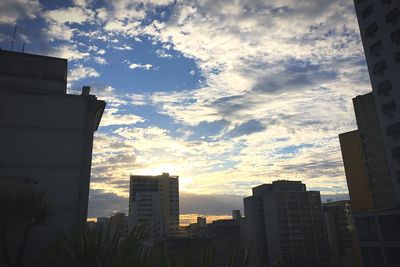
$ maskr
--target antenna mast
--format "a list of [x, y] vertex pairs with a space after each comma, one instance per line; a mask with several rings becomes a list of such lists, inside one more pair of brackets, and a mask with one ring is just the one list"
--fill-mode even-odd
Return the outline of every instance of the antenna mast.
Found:
[[17, 25], [15, 25], [13, 37], [13, 40], [11, 42], [11, 51], [14, 51], [14, 45], [16, 38]]

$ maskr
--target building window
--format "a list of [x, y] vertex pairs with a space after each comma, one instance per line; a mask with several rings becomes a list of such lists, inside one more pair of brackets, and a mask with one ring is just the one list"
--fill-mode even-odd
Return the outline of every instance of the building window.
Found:
[[372, 5], [369, 5], [369, 6], [362, 10], [361, 15], [363, 19], [367, 18], [368, 16], [372, 14], [374, 10]]
[[392, 88], [392, 84], [390, 80], [386, 80], [388, 81], [383, 82], [379, 84], [378, 83], [377, 89], [378, 87], [378, 92], [379, 94], [383, 94], [386, 95]]
[[398, 136], [400, 133], [400, 122], [387, 126], [387, 136]]
[[382, 110], [383, 114], [389, 117], [392, 117], [394, 113], [396, 110], [396, 105], [395, 101], [392, 101], [387, 103], [383, 105], [382, 106]]
[[359, 218], [356, 218], [356, 221], [355, 221], [358, 232], [359, 237], [361, 241], [375, 241], [379, 240], [379, 238], [377, 226], [374, 217], [363, 217]]
[[365, 36], [368, 37], [374, 37], [375, 33], [378, 31], [378, 27], [377, 23], [374, 23], [372, 24], [365, 29]]
[[376, 42], [375, 44], [371, 45], [369, 49], [370, 55], [377, 56], [375, 57], [379, 56], [382, 49], [382, 45], [381, 41]]
[[394, 147], [396, 148], [392, 148], [391, 151], [393, 159], [399, 159], [400, 157], [400, 147]]
[[388, 13], [386, 15], [386, 22], [389, 23], [395, 23], [396, 21], [400, 16], [400, 8], [398, 7], [395, 8]]
[[391, 38], [392, 42], [396, 44], [400, 44], [400, 29], [397, 29], [397, 30], [391, 33]]
[[385, 60], [379, 62], [373, 66], [373, 73], [376, 74], [380, 74], [387, 69], [387, 64]]

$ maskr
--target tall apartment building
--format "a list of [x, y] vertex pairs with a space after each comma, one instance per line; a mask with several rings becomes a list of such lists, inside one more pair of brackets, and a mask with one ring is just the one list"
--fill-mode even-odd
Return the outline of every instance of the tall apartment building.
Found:
[[268, 266], [283, 260], [286, 266], [329, 266], [329, 254], [327, 238], [319, 191], [307, 191], [306, 187], [303, 183], [296, 181], [276, 181], [271, 184], [263, 184], [252, 189], [253, 195], [244, 199], [245, 224], [246, 234], [246, 246], [250, 251], [250, 262], [251, 266]]
[[332, 266], [348, 267], [359, 266], [359, 261], [354, 262], [356, 258], [353, 252], [354, 249], [357, 254], [357, 248], [354, 247], [358, 245], [356, 242], [354, 233], [352, 231], [352, 223], [350, 201], [346, 200], [341, 201], [337, 201], [325, 203], [323, 204], [323, 208], [327, 231], [331, 258]]
[[178, 176], [171, 176], [167, 173], [163, 173], [162, 175], [156, 176], [150, 176], [132, 175], [130, 179], [129, 215], [131, 228], [137, 224], [147, 225], [150, 229], [154, 237], [162, 237], [174, 235], [179, 231], [179, 195]]
[[[351, 186], [362, 181], [362, 177], [349, 176], [346, 165], [351, 165], [345, 157], [353, 155], [349, 148], [353, 145], [347, 142], [344, 146], [341, 139], [342, 152], [353, 210], [354, 223], [360, 245], [363, 266], [398, 266], [400, 255], [399, 245], [400, 237], [394, 229], [394, 225], [400, 225], [400, 219], [396, 207], [400, 207], [400, 114], [398, 108], [400, 101], [400, 34], [400, 0], [355, 0], [354, 3], [356, 12], [373, 92], [363, 96], [356, 97], [353, 101], [357, 119], [359, 138], [356, 142], [362, 144], [364, 165], [368, 180], [367, 190], [364, 183], [359, 183], [362, 187], [352, 191]], [[363, 189], [367, 200], [361, 210], [359, 203], [353, 203], [353, 199], [361, 199]], [[368, 209], [370, 196], [372, 196], [372, 207]], [[387, 223], [388, 227], [384, 229], [379, 227]], [[384, 230], [389, 237], [380, 235]], [[392, 235], [387, 231], [390, 226]]]
[[[44, 192], [43, 204], [49, 206], [52, 212], [43, 224], [32, 229], [28, 240], [25, 259], [43, 258], [49, 245], [52, 244], [58, 232], [84, 227], [87, 219], [88, 199], [92, 156], [93, 136], [99, 125], [105, 105], [104, 101], [97, 100], [95, 96], [89, 94], [89, 88], [84, 88], [81, 95], [71, 95], [66, 93], [67, 81], [67, 60], [57, 58], [0, 50], [0, 192], [5, 191], [12, 194], [17, 194], [21, 192]], [[14, 223], [8, 227], [6, 233], [8, 242], [7, 247], [13, 255], [13, 250], [18, 244], [21, 231]], [[0, 266], [4, 266], [2, 259], [0, 255]]]
[[[400, 114], [399, 110], [400, 100], [400, 10], [400, 1], [396, 0], [355, 0], [354, 3], [359, 25], [360, 31], [371, 82], [373, 90], [373, 94], [385, 151], [390, 180], [393, 196], [386, 200], [381, 200], [391, 207], [400, 205]], [[380, 176], [375, 179], [382, 179]]]

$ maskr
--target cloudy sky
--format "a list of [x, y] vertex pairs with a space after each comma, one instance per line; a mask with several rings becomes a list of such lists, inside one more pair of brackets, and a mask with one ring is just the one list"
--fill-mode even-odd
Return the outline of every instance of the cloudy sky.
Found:
[[83, 85], [90, 85], [98, 98], [106, 100], [107, 106], [99, 129], [95, 136], [89, 217], [106, 216], [117, 210], [126, 210], [130, 174], [158, 174], [165, 172], [180, 175], [181, 213], [188, 214], [224, 215], [234, 208], [241, 208], [241, 198], [250, 194], [253, 186], [279, 179], [302, 180], [310, 190], [319, 190], [325, 195], [346, 194], [347, 190], [337, 134], [356, 128], [351, 99], [357, 95], [371, 91], [352, 0], [208, 0], [186, 1], [152, 0], [76, 0], [72, 1], [2, 0], [0, 4], [0, 48], [9, 50], [15, 24], [18, 24], [15, 50], [21, 50], [24, 41], [27, 52], [69, 58], [68, 91], [76, 94]]

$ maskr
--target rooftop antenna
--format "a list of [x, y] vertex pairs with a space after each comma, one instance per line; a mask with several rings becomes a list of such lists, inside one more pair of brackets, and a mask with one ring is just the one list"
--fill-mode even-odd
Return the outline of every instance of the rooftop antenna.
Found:
[[15, 25], [13, 37], [13, 40], [11, 42], [11, 51], [14, 51], [14, 45], [16, 38], [17, 25]]

